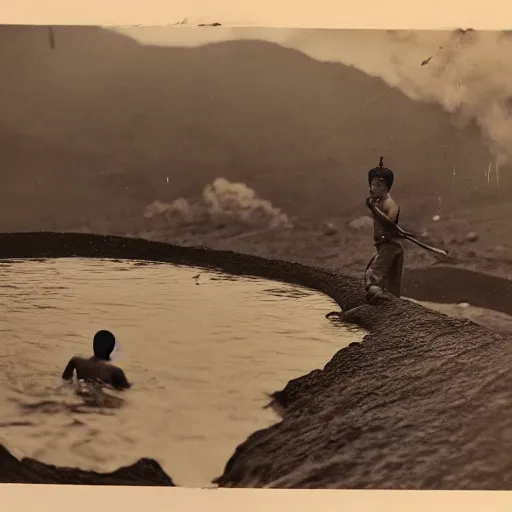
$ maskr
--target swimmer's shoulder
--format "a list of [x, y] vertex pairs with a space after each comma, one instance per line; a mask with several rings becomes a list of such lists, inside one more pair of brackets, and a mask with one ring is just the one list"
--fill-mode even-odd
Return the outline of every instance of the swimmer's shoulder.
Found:
[[113, 365], [109, 365], [110, 367], [111, 379], [111, 383], [113, 387], [120, 389], [130, 389], [131, 385], [126, 376], [124, 371], [118, 367]]
[[81, 356], [73, 356], [70, 361], [70, 365], [71, 363], [75, 368], [79, 369], [80, 368], [85, 368], [90, 366], [91, 362], [90, 358], [85, 357]]
[[71, 358], [71, 361], [76, 364], [76, 363], [81, 364], [79, 363], [84, 363], [89, 361], [89, 358], [88, 358], [81, 356], [76, 356], [76, 355]]

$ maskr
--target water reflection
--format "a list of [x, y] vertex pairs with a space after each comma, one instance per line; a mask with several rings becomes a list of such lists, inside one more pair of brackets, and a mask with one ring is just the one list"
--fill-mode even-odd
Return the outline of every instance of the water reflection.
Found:
[[[293, 379], [324, 366], [339, 349], [362, 338], [363, 332], [328, 322], [323, 315], [336, 307], [329, 298], [311, 291], [253, 278], [227, 276], [219, 272], [150, 262], [68, 259], [0, 262], [0, 331], [4, 340], [0, 353], [0, 382], [3, 392], [0, 398], [0, 441], [17, 456], [34, 457], [46, 463], [109, 472], [143, 457], [154, 457], [179, 485], [206, 486], [220, 472], [238, 444], [255, 431], [268, 426], [280, 418], [267, 406], [269, 395]], [[60, 379], [64, 366], [72, 355], [91, 356], [93, 333], [104, 328], [114, 331], [124, 350], [121, 365], [135, 386], [126, 393], [93, 386], [63, 384]]]

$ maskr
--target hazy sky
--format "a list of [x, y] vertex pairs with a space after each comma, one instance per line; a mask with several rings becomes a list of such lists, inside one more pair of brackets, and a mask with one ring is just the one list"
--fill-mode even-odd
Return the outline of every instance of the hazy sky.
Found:
[[[476, 32], [424, 31], [402, 32], [367, 30], [283, 29], [208, 27], [195, 28], [183, 25], [176, 27], [130, 27], [115, 29], [143, 44], [170, 46], [193, 47], [207, 44], [244, 39], [258, 39], [279, 44], [284, 47], [295, 49], [315, 59], [322, 61], [337, 62], [354, 67], [370, 75], [380, 77], [390, 86], [396, 87], [412, 99], [438, 103], [449, 112], [458, 112], [462, 119], [477, 122], [495, 154], [505, 160], [512, 160], [512, 58], [512, 35], [499, 32]], [[422, 62], [432, 56], [428, 64], [422, 66]]]

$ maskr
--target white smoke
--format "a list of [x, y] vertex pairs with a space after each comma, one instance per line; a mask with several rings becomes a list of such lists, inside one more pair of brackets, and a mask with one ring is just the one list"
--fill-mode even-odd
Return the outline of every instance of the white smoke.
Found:
[[292, 223], [286, 214], [272, 205], [270, 201], [259, 198], [254, 190], [243, 183], [232, 182], [219, 176], [212, 184], [205, 185], [200, 199], [194, 201], [181, 197], [170, 203], [167, 203], [157, 200], [147, 206], [144, 215], [147, 219], [158, 218], [164, 218], [167, 222], [177, 225], [208, 222], [219, 224], [237, 223], [252, 227], [267, 228], [292, 227]]
[[473, 121], [478, 124], [485, 140], [500, 163], [510, 162], [512, 158], [512, 57], [512, 38], [509, 33], [501, 32], [451, 31], [416, 31], [412, 32], [365, 30], [312, 30], [302, 29], [284, 30], [266, 29], [258, 31], [258, 37], [301, 52], [317, 60], [325, 62], [338, 62], [358, 69], [370, 75], [383, 79], [388, 86], [398, 88], [411, 99], [437, 103], [463, 123]]
[[192, 223], [195, 219], [195, 213], [193, 209], [185, 198], [180, 198], [170, 203], [168, 203], [157, 200], [147, 206], [144, 215], [144, 217], [149, 219], [157, 217], [165, 217], [170, 220], [173, 219], [178, 219], [184, 223]]
[[[208, 43], [241, 40], [261, 40], [278, 44], [284, 47], [297, 50], [316, 60], [324, 62], [336, 62], [359, 69], [369, 75], [381, 78], [388, 86], [398, 88], [411, 99], [437, 103], [450, 113], [455, 114], [458, 122], [476, 122], [480, 128], [484, 138], [500, 164], [512, 160], [512, 37], [510, 32], [442, 31], [327, 30], [323, 29], [232, 28], [222, 27], [208, 33], [195, 30], [182, 30], [172, 27], [160, 35], [162, 45], [193, 47], [202, 46]], [[341, 111], [338, 116], [342, 123], [347, 113]]]

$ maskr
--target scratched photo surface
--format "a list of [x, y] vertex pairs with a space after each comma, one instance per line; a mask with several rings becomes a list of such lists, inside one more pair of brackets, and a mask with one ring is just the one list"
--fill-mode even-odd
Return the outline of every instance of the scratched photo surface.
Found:
[[[512, 35], [468, 30], [428, 32], [228, 28], [218, 25], [190, 27], [185, 19], [179, 26], [129, 28], [0, 26], [0, 85], [0, 482], [205, 487], [400, 489], [512, 489], [512, 234], [509, 229], [512, 210]], [[107, 355], [93, 357], [93, 337], [101, 333]]]

